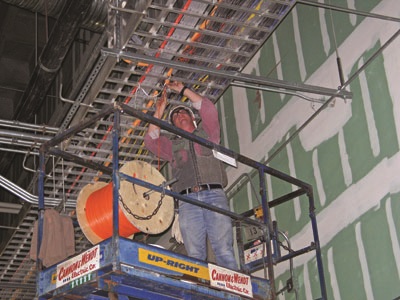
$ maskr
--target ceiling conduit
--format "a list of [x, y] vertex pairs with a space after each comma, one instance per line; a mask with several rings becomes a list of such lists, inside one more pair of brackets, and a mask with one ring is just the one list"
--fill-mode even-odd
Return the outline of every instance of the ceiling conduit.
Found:
[[[55, 13], [59, 11], [59, 17], [53, 28], [48, 41], [41, 54], [25, 91], [16, 107], [13, 119], [21, 122], [34, 123], [35, 114], [40, 107], [52, 85], [75, 38], [84, 21], [90, 23], [88, 18], [101, 15], [108, 10], [104, 0], [54, 1], [39, 0], [33, 1], [20, 1], [4, 1], [10, 4], [14, 4], [22, 8], [33, 9], [41, 9], [47, 12]], [[0, 173], [3, 174], [11, 168], [15, 153], [8, 153], [2, 156], [0, 163]], [[37, 201], [29, 195], [15, 193], [15, 189], [7, 188], [7, 182], [2, 180], [2, 187], [20, 197], [27, 202], [23, 203], [28, 205]], [[2, 253], [15, 231], [10, 229], [6, 234], [1, 237], [0, 248], [0, 253]], [[28, 210], [23, 208], [18, 218], [21, 221], [25, 214]], [[108, 14], [104, 13], [104, 25]], [[21, 222], [16, 219], [15, 223]], [[92, 11], [94, 7], [97, 11]]]
[[[20, 199], [25, 201], [36, 206], [40, 205], [39, 204], [39, 197], [28, 192], [17, 185], [10, 181], [6, 178], [0, 175], [0, 187], [1, 187], [20, 198]], [[59, 205], [62, 200], [63, 199], [55, 198], [45, 198], [47, 208], [48, 207], [53, 207]], [[67, 201], [65, 205], [66, 207], [70, 208], [74, 208], [76, 205], [74, 201]]]
[[39, 59], [38, 64], [34, 70], [29, 83], [17, 107], [13, 119], [23, 122], [33, 122], [35, 113], [37, 109], [44, 100], [52, 83], [56, 77], [66, 55], [72, 44], [85, 16], [89, 13], [93, 0], [83, 0], [81, 1], [66, 1], [59, 18]]
[[[31, 78], [25, 91], [15, 110], [13, 120], [17, 120], [21, 122], [33, 123], [36, 112], [43, 102], [62, 65], [63, 61], [71, 46], [79, 30], [83, 24], [98, 23], [104, 24], [107, 19], [107, 6], [105, 0], [56, 1], [36, 0], [37, 1], [6, 0], [5, 2], [19, 7], [42, 12], [46, 11], [54, 14], [59, 13], [59, 17], [39, 58], [38, 63], [33, 72]], [[0, 170], [7, 170], [10, 166], [11, 160], [7, 155], [2, 158], [0, 165]]]
[[[45, 16], [49, 16], [53, 18], [58, 19], [66, 3], [77, 4], [84, 1], [59, 0], [55, 1], [43, 0], [1, 0], [4, 2], [14, 6], [25, 9], [35, 12], [39, 13]], [[91, 0], [91, 6], [84, 18], [81, 22], [80, 26], [85, 29], [100, 33], [105, 29], [107, 18], [108, 9], [107, 0]]]

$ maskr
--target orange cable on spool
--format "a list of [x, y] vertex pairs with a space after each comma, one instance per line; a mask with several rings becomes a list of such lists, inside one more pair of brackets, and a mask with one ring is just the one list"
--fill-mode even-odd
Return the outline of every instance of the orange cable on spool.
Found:
[[[157, 234], [163, 232], [171, 225], [174, 215], [174, 203], [173, 198], [162, 193], [148, 193], [148, 189], [139, 185], [135, 185], [128, 181], [121, 180], [119, 193], [120, 197], [119, 202], [119, 235], [125, 237], [129, 237], [138, 232], [153, 234]], [[112, 183], [96, 182], [95, 183], [86, 185], [80, 192], [78, 196], [76, 209], [78, 221], [82, 231], [90, 242], [94, 244], [112, 236], [113, 232], [112, 207], [113, 192], [112, 191]], [[135, 160], [127, 163], [120, 169], [120, 173], [122, 173], [158, 186], [164, 186], [166, 181], [162, 174], [147, 162]]]
[[[88, 223], [95, 234], [104, 240], [113, 234], [113, 187], [112, 182], [90, 194], [87, 200], [85, 212]], [[119, 218], [119, 236], [128, 237], [140, 231], [129, 222], [120, 208], [118, 214]]]

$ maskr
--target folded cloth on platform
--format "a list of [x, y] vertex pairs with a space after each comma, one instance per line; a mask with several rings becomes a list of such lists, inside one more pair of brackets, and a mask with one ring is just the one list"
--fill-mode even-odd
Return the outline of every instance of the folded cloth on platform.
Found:
[[[44, 266], [47, 267], [57, 263], [67, 258], [75, 253], [75, 241], [73, 223], [71, 217], [60, 215], [55, 209], [46, 209], [44, 212], [42, 241], [39, 254], [39, 259], [41, 259]], [[35, 221], [30, 251], [30, 258], [36, 261], [37, 257], [38, 227], [38, 221]]]

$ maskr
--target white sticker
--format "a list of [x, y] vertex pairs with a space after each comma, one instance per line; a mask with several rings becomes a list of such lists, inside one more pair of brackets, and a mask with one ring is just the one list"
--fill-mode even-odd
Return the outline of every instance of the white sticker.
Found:
[[208, 264], [209, 273], [210, 279], [210, 285], [217, 288], [233, 292], [252, 298], [253, 296], [252, 289], [251, 280], [250, 276], [237, 272], [217, 266], [212, 264]]
[[98, 269], [100, 265], [100, 247], [101, 246], [97, 245], [81, 254], [61, 263], [57, 267], [57, 273], [56, 286], [59, 287], [73, 281], [86, 275]]
[[250, 262], [256, 261], [263, 258], [263, 253], [265, 258], [266, 256], [267, 258], [266, 244], [264, 243], [260, 244], [259, 244], [251, 248], [244, 250], [244, 260], [245, 264], [252, 263]]
[[237, 167], [237, 163], [236, 159], [233, 158], [229, 156], [217, 151], [213, 149], [213, 153], [214, 157], [234, 167]]

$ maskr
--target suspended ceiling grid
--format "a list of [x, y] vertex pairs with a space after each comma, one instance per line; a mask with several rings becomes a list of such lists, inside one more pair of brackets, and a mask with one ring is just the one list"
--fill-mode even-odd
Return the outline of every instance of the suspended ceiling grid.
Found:
[[[41, 142], [50, 138], [60, 131], [85, 119], [100, 111], [104, 106], [114, 102], [122, 102], [134, 107], [152, 113], [154, 104], [167, 80], [181, 81], [193, 89], [215, 101], [222, 95], [232, 79], [221, 73], [210, 74], [205, 70], [232, 71], [240, 72], [289, 12], [295, 2], [290, 0], [262, 1], [258, 0], [210, 1], [149, 1], [131, 1], [123, 7], [109, 9], [109, 29], [110, 35], [107, 48], [101, 52], [91, 74], [87, 79], [80, 95], [75, 99], [62, 99], [74, 102], [61, 127], [56, 130], [37, 130], [33, 133], [31, 127], [27, 124], [20, 130], [27, 130], [17, 141], [13, 138], [14, 145], [31, 148], [31, 155], [36, 155]], [[16, 228], [15, 233], [0, 259], [0, 299], [33, 299], [36, 288], [34, 263], [27, 256], [29, 251], [32, 227], [37, 215], [37, 197], [19, 189], [11, 183], [5, 181], [2, 186], [7, 185], [7, 189], [34, 204], [21, 225]], [[98, 180], [110, 180], [107, 176], [68, 161], [50, 157], [48, 164], [48, 176], [45, 182], [45, 193], [46, 203], [52, 207], [59, 203], [59, 208], [69, 212], [74, 209], [78, 193], [85, 184]], [[110, 161], [112, 118], [106, 118], [59, 145], [60, 149], [91, 161], [109, 166]], [[146, 131], [146, 124], [131, 117], [123, 116], [121, 124], [123, 131], [120, 144], [120, 164], [133, 159], [139, 159], [155, 164], [159, 162], [143, 148], [143, 137]], [[78, 227], [76, 234], [77, 238], [77, 253], [88, 245]], [[171, 92], [168, 97], [171, 104], [179, 103], [186, 100]], [[151, 57], [154, 61], [141, 60], [140, 57]], [[30, 138], [33, 134], [37, 138], [32, 142]], [[132, 2], [135, 7], [128, 7]]]

